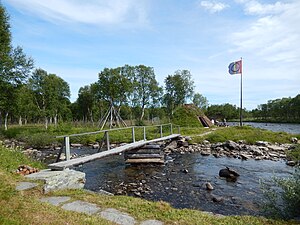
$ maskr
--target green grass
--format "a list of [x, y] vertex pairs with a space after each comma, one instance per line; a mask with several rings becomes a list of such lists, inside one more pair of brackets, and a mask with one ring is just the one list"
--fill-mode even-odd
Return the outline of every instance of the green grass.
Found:
[[253, 144], [257, 141], [266, 141], [272, 143], [290, 143], [291, 137], [295, 137], [300, 138], [300, 134], [296, 135], [289, 134], [285, 132], [274, 132], [257, 128], [255, 128], [248, 126], [245, 126], [241, 127], [229, 127], [221, 129], [217, 129], [213, 132], [207, 135], [203, 136], [195, 137], [193, 138], [193, 142], [201, 143], [203, 140], [207, 140], [211, 142], [211, 143], [222, 142], [229, 140], [235, 141], [244, 140], [249, 144]]

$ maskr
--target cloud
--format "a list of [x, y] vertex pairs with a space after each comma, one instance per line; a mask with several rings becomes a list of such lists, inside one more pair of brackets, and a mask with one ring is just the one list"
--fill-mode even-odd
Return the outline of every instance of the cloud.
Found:
[[24, 1], [20, 0], [6, 0], [8, 4], [13, 6], [22, 12], [26, 11], [37, 15], [43, 19], [53, 22], [82, 23], [95, 25], [110, 25], [126, 23], [127, 24], [144, 24], [147, 20], [145, 1], [123, 0], [112, 0], [108, 1], [104, 0], [92, 0], [88, 1], [74, 0], [51, 0], [47, 1], [33, 0], [28, 0]]
[[229, 6], [223, 3], [219, 2], [203, 1], [199, 2], [198, 1], [198, 6], [204, 8], [204, 9], [209, 11], [211, 13], [216, 13], [221, 11], [228, 7], [229, 7]]
[[243, 4], [244, 4], [245, 7], [244, 8], [245, 13], [251, 15], [259, 15], [274, 14], [282, 12], [288, 7], [288, 4], [285, 4], [281, 2], [277, 2], [273, 4], [262, 4], [255, 0], [236, 0], [236, 2]]
[[[277, 6], [282, 4], [278, 2], [271, 7], [271, 5], [259, 5], [263, 7], [252, 8], [252, 13], [256, 12], [260, 16], [253, 22], [240, 31], [233, 33], [230, 37], [230, 41], [236, 45], [236, 51], [241, 51], [250, 52], [262, 57], [267, 61], [274, 62], [299, 62], [300, 56], [300, 13], [299, 15], [300, 7], [300, 1], [295, 0], [295, 1], [284, 5], [281, 9], [281, 11], [277, 9]], [[246, 11], [250, 9], [248, 5], [250, 3], [246, 1], [245, 5]]]

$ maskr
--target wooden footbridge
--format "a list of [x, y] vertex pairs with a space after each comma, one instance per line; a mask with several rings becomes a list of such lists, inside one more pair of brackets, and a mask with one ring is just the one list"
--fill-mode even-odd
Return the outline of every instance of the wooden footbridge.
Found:
[[[48, 165], [48, 168], [55, 170], [63, 170], [70, 167], [82, 164], [102, 158], [111, 155], [122, 153], [122, 152], [139, 148], [147, 144], [177, 138], [180, 134], [180, 128], [178, 125], [178, 134], [173, 134], [173, 124], [164, 124], [162, 125], [153, 126], [135, 127], [137, 126], [122, 128], [112, 129], [86, 133], [58, 136], [55, 138], [64, 138], [64, 143], [63, 148], [65, 151], [66, 157], [66, 161], [57, 162]], [[70, 137], [74, 137], [78, 136], [99, 134], [104, 133], [105, 140], [106, 142], [106, 146], [107, 150], [105, 151], [82, 157], [73, 159], [70, 159]], [[115, 131], [124, 131], [130, 129], [131, 129], [132, 143], [110, 149], [110, 142], [109, 133]], [[159, 137], [151, 140], [147, 140], [147, 128], [151, 127], [157, 127], [159, 132]], [[138, 128], [143, 128], [143, 140], [136, 141], [136, 132], [134, 131]], [[164, 137], [163, 128], [169, 128], [166, 136]]]

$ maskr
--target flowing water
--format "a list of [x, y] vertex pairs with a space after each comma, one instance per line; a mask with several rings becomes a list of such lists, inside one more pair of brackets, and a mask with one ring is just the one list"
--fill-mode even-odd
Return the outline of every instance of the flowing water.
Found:
[[[272, 131], [279, 132], [281, 131], [293, 134], [300, 134], [300, 124], [279, 123], [266, 123], [248, 122], [243, 122], [244, 125], [249, 125], [253, 127], [270, 130]], [[238, 126], [239, 124], [239, 122], [228, 122], [228, 125], [233, 126]]]
[[[124, 163], [123, 155], [117, 155], [84, 164], [76, 169], [86, 173], [86, 183], [85, 188], [94, 191], [104, 190], [115, 194], [119, 193], [141, 197], [145, 199], [157, 201], [162, 200], [170, 203], [173, 207], [182, 208], [198, 209], [226, 215], [261, 215], [260, 208], [263, 201], [263, 196], [260, 186], [260, 179], [268, 180], [273, 176], [282, 177], [286, 177], [291, 175], [294, 169], [288, 166], [282, 161], [259, 161], [251, 160], [243, 161], [238, 159], [226, 158], [216, 158], [212, 156], [202, 156], [201, 154], [193, 153], [194, 154], [172, 155], [164, 166], [158, 165], [131, 166]], [[227, 166], [235, 170], [240, 174], [236, 182], [231, 182], [219, 177], [219, 170]], [[207, 191], [205, 187], [205, 182], [210, 182], [215, 189], [211, 191]], [[212, 201], [219, 198], [220, 202]]]
[[[112, 156], [84, 164], [76, 169], [86, 173], [86, 183], [85, 188], [94, 191], [104, 190], [116, 194], [124, 194], [139, 197], [150, 200], [157, 201], [162, 200], [170, 203], [173, 207], [180, 208], [185, 208], [198, 209], [226, 215], [262, 215], [260, 206], [263, 206], [263, 196], [260, 185], [260, 179], [270, 184], [270, 180], [273, 176], [280, 177], [288, 177], [293, 173], [294, 169], [286, 165], [284, 161], [270, 161], [265, 160], [259, 161], [251, 160], [243, 161], [239, 159], [227, 158], [216, 158], [212, 156], [203, 156], [194, 152], [193, 154], [175, 154], [167, 157], [167, 162], [164, 166], [158, 165], [130, 166], [125, 164], [123, 155], [118, 155]], [[300, 124], [250, 123], [243, 123], [251, 126], [276, 131], [282, 131], [296, 134], [300, 134]], [[219, 177], [219, 170], [227, 166], [235, 170], [240, 174], [235, 183]], [[78, 154], [91, 154], [97, 152], [95, 150], [84, 148], [73, 150]], [[206, 191], [205, 182], [210, 182], [215, 189], [211, 191]]]

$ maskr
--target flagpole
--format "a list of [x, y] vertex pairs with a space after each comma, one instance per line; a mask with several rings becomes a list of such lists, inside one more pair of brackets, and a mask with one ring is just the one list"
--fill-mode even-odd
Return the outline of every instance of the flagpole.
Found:
[[[243, 68], [241, 68], [241, 72], [240, 85], [240, 126], [242, 126], [242, 96], [243, 98], [242, 93], [242, 78]], [[242, 64], [243, 66], [242, 58], [241, 56], [241, 67], [243, 67]]]

